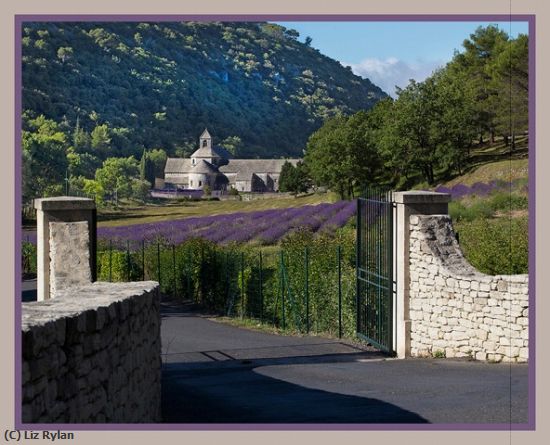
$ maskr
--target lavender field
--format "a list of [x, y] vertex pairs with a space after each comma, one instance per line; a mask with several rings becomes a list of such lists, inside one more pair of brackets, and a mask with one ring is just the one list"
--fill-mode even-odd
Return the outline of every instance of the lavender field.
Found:
[[232, 242], [241, 243], [253, 241], [263, 245], [275, 244], [286, 234], [300, 228], [306, 228], [314, 232], [332, 231], [345, 225], [356, 212], [356, 202], [341, 201], [336, 203], [328, 203], [283, 209], [273, 209], [254, 212], [243, 212], [202, 217], [195, 217], [155, 223], [140, 224], [118, 227], [98, 228], [98, 240], [110, 240], [115, 244], [126, 244], [126, 242], [151, 241], [162, 239], [171, 244], [176, 245], [193, 238], [202, 238], [220, 244], [227, 244]]
[[[99, 227], [97, 231], [99, 241], [112, 241], [113, 246], [126, 247], [128, 240], [133, 247], [142, 241], [149, 242], [161, 240], [173, 245], [177, 245], [194, 238], [202, 238], [219, 244], [255, 242], [262, 245], [274, 244], [287, 234], [300, 228], [306, 228], [315, 233], [330, 232], [342, 227], [356, 214], [356, 201], [340, 201], [335, 203], [326, 203], [281, 209], [271, 209], [253, 212], [243, 212], [188, 218], [150, 223], [111, 227]], [[24, 235], [23, 241], [36, 245], [36, 232]]]

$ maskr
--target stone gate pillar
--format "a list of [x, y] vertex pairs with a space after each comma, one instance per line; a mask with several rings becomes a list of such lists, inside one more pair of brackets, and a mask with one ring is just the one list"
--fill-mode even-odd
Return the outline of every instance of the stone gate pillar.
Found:
[[395, 205], [394, 212], [394, 225], [395, 229], [394, 238], [394, 275], [397, 284], [394, 317], [395, 334], [394, 347], [398, 358], [405, 358], [410, 356], [410, 331], [411, 323], [409, 315], [409, 289], [410, 283], [409, 236], [410, 232], [409, 221], [411, 215], [448, 215], [448, 204], [451, 198], [450, 194], [424, 191], [405, 191], [393, 193]]
[[35, 199], [35, 206], [37, 213], [37, 301], [54, 298], [57, 290], [89, 283], [96, 280], [96, 210], [95, 203], [91, 198], [61, 197]]

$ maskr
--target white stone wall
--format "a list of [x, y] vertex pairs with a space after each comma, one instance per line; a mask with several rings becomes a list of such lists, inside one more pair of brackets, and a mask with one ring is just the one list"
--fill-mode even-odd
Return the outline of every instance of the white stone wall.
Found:
[[466, 261], [456, 241], [449, 215], [438, 215], [424, 216], [410, 216], [410, 284], [411, 356], [426, 356], [443, 354], [447, 357], [470, 357], [479, 360], [526, 362], [528, 358], [528, 275], [506, 275], [491, 276], [480, 273]]
[[55, 299], [22, 304], [22, 419], [24, 423], [150, 423], [160, 421], [161, 372], [160, 305], [157, 282], [122, 283], [97, 283], [59, 291]]

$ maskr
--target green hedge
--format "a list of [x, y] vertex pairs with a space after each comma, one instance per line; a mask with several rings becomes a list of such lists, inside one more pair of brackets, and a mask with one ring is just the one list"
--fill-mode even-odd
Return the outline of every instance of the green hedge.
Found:
[[528, 216], [512, 218], [482, 218], [471, 221], [458, 222], [453, 225], [460, 235], [460, 245], [466, 257], [472, 265], [482, 272], [492, 275], [503, 274], [528, 274]]

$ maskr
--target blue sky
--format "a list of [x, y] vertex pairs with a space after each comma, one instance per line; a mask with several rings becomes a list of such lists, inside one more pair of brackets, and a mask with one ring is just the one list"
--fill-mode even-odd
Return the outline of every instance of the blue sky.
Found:
[[462, 51], [462, 42], [480, 26], [496, 25], [514, 38], [520, 33], [528, 34], [528, 22], [522, 22], [306, 22], [276, 22], [286, 27], [297, 30], [300, 34], [299, 41], [304, 41], [307, 35], [312, 38], [312, 47], [319, 49], [322, 53], [351, 67], [354, 73], [367, 78], [391, 95], [395, 95], [395, 85], [402, 87], [406, 86], [411, 78], [421, 82], [436, 69], [451, 60], [455, 50]]

